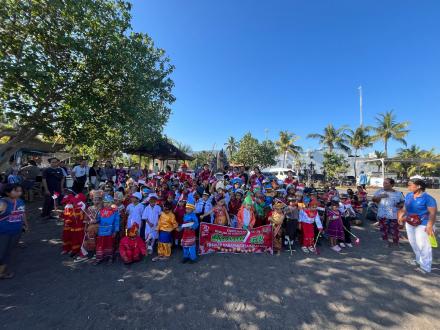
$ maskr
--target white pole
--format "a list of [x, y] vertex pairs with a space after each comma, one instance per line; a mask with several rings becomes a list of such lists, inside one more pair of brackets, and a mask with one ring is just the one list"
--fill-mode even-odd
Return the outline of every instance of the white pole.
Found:
[[363, 108], [362, 99], [362, 86], [359, 86], [358, 89], [359, 89], [360, 105], [360, 125], [362, 128], [363, 124], [363, 111], [362, 106]]

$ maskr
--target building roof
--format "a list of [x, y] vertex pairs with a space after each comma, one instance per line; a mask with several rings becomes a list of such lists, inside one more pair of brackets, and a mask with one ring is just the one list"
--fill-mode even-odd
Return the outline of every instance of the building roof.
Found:
[[137, 148], [128, 148], [123, 152], [130, 154], [147, 156], [154, 159], [165, 160], [187, 160], [192, 161], [194, 158], [187, 154], [182, 151], [172, 144], [166, 141], [161, 141], [150, 146], [145, 145]]

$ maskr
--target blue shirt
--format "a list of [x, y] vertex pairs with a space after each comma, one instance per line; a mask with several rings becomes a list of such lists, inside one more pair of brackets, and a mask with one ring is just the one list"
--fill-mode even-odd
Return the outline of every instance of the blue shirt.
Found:
[[367, 175], [363, 173], [363, 174], [360, 175], [359, 179], [359, 183], [362, 184], [366, 184], [368, 183], [368, 179]]
[[429, 220], [429, 214], [428, 207], [437, 207], [436, 201], [433, 197], [426, 193], [421, 193], [423, 194], [415, 198], [412, 192], [406, 195], [405, 202], [405, 206], [406, 210], [409, 215], [413, 215], [415, 214], [419, 216], [422, 221], [421, 225], [425, 225], [426, 226]]
[[114, 233], [118, 232], [119, 230], [120, 215], [118, 211], [106, 208], [105, 208], [99, 211], [96, 219], [99, 223], [98, 236], [110, 236]]
[[10, 200], [5, 198], [0, 199], [0, 203], [6, 203], [6, 208], [4, 212], [0, 213], [0, 234], [14, 235], [19, 233], [22, 231], [23, 223], [23, 219], [25, 212], [25, 204], [23, 200], [19, 199], [15, 201]]

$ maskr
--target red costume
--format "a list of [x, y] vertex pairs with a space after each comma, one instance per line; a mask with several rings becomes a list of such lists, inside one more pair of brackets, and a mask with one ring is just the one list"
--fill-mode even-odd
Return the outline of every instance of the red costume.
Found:
[[138, 227], [137, 223], [134, 223], [128, 232], [128, 236], [124, 237], [121, 241], [119, 247], [119, 252], [122, 259], [124, 263], [128, 264], [139, 261], [146, 255], [146, 245], [144, 241], [137, 235], [138, 231]]
[[62, 215], [62, 219], [64, 220], [64, 225], [62, 238], [63, 240], [63, 252], [66, 253], [79, 254], [84, 235], [84, 213], [82, 209], [83, 205], [85, 206], [86, 197], [81, 193], [76, 196], [71, 195], [73, 194], [68, 195], [63, 198], [62, 202], [65, 206], [64, 211]]
[[242, 204], [242, 201], [237, 199], [234, 199], [230, 201], [229, 206], [229, 213], [233, 215], [237, 216], [239, 210]]

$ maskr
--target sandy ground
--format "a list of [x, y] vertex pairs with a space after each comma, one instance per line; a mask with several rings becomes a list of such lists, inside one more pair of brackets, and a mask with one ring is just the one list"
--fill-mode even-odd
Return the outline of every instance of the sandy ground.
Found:
[[292, 256], [287, 252], [279, 256], [263, 255], [239, 255], [219, 254], [202, 256], [196, 265], [180, 264], [181, 250], [176, 250], [170, 262], [152, 263], [151, 259], [128, 268], [120, 262], [110, 265], [74, 264], [70, 258], [59, 254], [61, 247], [61, 227], [52, 222], [42, 224], [32, 217], [32, 232], [22, 237], [28, 247], [17, 249], [13, 267], [18, 275], [14, 280], [0, 282], [0, 328], [12, 329], [269, 329], [439, 329], [440, 293], [440, 264], [438, 251], [434, 251], [434, 269], [432, 274], [424, 275], [415, 271], [413, 267], [404, 262], [413, 255], [406, 240], [399, 249], [385, 247], [376, 228], [368, 220], [366, 226], [353, 229], [361, 237], [361, 245], [339, 255], [329, 249], [324, 241], [319, 256], [297, 252]]

